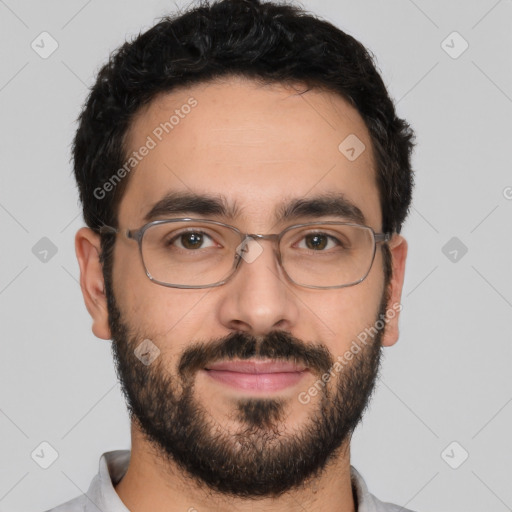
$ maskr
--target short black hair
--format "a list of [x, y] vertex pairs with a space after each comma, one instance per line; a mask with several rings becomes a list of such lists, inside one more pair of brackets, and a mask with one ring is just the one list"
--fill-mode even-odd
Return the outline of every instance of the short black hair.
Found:
[[[117, 211], [129, 177], [124, 178], [107, 197], [98, 198], [94, 191], [103, 186], [126, 161], [126, 136], [136, 113], [161, 93], [230, 76], [241, 76], [265, 83], [300, 84], [338, 93], [358, 110], [368, 128], [376, 161], [377, 182], [382, 211], [383, 231], [399, 232], [410, 208], [413, 185], [413, 173], [410, 160], [414, 141], [414, 132], [406, 121], [399, 118], [370, 52], [353, 37], [296, 5], [256, 0], [199, 0], [195, 7], [161, 19], [156, 25], [116, 50], [100, 71], [78, 120], [78, 128], [73, 143], [74, 170], [86, 224], [97, 232], [102, 224], [117, 226]], [[102, 238], [104, 257], [108, 258], [114, 243]]]

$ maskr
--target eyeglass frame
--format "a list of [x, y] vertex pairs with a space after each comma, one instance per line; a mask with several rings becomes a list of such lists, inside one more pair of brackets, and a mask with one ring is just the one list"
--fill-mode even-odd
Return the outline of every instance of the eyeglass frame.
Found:
[[[124, 234], [127, 238], [137, 242], [141, 259], [146, 275], [151, 282], [167, 287], [183, 289], [200, 289], [216, 287], [226, 284], [235, 274], [240, 266], [242, 255], [236, 252], [233, 266], [230, 274], [222, 281], [207, 285], [182, 285], [167, 283], [158, 280], [151, 276], [145, 263], [142, 248], [142, 241], [144, 233], [152, 226], [175, 222], [204, 222], [229, 228], [240, 236], [241, 244], [249, 238], [261, 240], [272, 240], [277, 247], [277, 260], [285, 276], [295, 285], [307, 288], [318, 289], [336, 289], [353, 286], [361, 283], [369, 274], [374, 262], [378, 243], [386, 243], [391, 240], [393, 233], [389, 232], [376, 233], [372, 227], [358, 223], [331, 221], [314, 221], [289, 226], [279, 233], [271, 234], [258, 234], [244, 233], [234, 226], [214, 220], [188, 217], [187, 218], [161, 219], [149, 222], [137, 229], [126, 229], [116, 228], [103, 224], [99, 229], [99, 234]], [[305, 285], [295, 282], [288, 274], [282, 263], [282, 257], [280, 249], [280, 242], [285, 233], [293, 229], [315, 225], [344, 225], [367, 229], [371, 232], [373, 240], [373, 251], [371, 261], [366, 274], [357, 281], [352, 283], [327, 287], [323, 286]]]

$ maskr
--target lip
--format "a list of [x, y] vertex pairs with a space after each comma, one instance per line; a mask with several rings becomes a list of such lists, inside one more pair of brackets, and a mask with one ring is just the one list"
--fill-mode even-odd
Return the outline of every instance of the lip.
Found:
[[301, 372], [307, 369], [304, 365], [299, 365], [292, 362], [286, 361], [260, 360], [250, 360], [248, 361], [230, 361], [218, 362], [210, 364], [205, 368], [206, 370], [227, 371], [233, 372], [255, 374], [284, 373]]
[[253, 393], [258, 392], [270, 392], [282, 390], [298, 384], [298, 383], [308, 371], [306, 367], [289, 362], [271, 361], [233, 361], [213, 363], [207, 366], [203, 371], [210, 378], [220, 383], [239, 390], [249, 391]]

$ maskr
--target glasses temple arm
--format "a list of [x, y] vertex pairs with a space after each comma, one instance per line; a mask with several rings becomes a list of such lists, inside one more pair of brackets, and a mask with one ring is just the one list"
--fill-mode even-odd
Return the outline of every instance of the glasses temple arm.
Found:
[[375, 241], [376, 243], [381, 242], [387, 242], [391, 240], [393, 233], [389, 232], [385, 233], [379, 233], [375, 234]]

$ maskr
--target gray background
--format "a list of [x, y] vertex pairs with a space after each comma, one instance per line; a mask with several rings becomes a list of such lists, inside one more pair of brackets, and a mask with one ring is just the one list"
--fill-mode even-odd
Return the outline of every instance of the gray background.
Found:
[[[354, 437], [352, 463], [359, 469], [375, 496], [420, 511], [500, 512], [512, 509], [512, 411], [511, 354], [512, 281], [511, 262], [512, 177], [510, 155], [512, 129], [512, 1], [363, 1], [307, 0], [303, 5], [357, 37], [372, 50], [400, 113], [411, 122], [419, 138], [413, 164], [417, 172], [414, 205], [403, 232], [410, 245], [404, 289], [400, 342], [385, 352], [381, 381], [369, 410]], [[157, 17], [176, 8], [173, 1], [46, 1], [0, 0], [0, 153], [1, 157], [0, 212], [1, 233], [0, 298], [2, 342], [0, 401], [0, 512], [42, 511], [86, 491], [103, 451], [130, 447], [129, 422], [110, 356], [110, 343], [94, 338], [78, 284], [79, 273], [72, 240], [82, 221], [69, 160], [76, 116], [100, 65], [123, 40], [152, 25]], [[56, 461], [44, 471], [30, 455], [45, 440], [59, 453]], [[41, 58], [30, 46], [46, 30], [60, 45], [48, 59]], [[52, 241], [58, 251], [42, 259], [43, 236]], [[470, 47], [455, 59], [466, 40]]]

